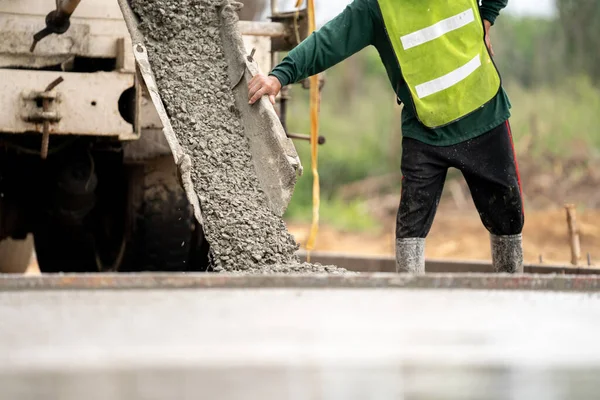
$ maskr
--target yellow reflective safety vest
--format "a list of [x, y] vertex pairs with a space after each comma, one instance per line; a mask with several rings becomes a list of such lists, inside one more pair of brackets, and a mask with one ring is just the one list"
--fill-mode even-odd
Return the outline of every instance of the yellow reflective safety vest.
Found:
[[415, 108], [416, 114], [421, 123], [430, 128], [438, 128], [459, 120], [480, 108], [493, 99], [499, 91], [501, 86], [500, 76], [489, 54], [485, 41], [485, 31], [480, 14], [477, 0], [378, 0], [387, 33], [400, 66], [403, 78], [409, 89]]

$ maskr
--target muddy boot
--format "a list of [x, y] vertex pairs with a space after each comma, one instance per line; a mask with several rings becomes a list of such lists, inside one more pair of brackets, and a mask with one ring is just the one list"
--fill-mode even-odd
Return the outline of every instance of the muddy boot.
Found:
[[491, 240], [492, 262], [495, 272], [504, 273], [523, 273], [524, 269], [523, 262], [522, 234], [514, 235], [496, 236], [498, 235], [490, 235]]
[[425, 274], [425, 261], [424, 257], [425, 239], [421, 238], [405, 238], [403, 239], [396, 239], [396, 272], [400, 273], [405, 272], [416, 274]]

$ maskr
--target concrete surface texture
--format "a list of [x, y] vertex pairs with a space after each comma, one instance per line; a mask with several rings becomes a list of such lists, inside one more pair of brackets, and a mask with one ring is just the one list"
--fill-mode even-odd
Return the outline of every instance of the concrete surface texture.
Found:
[[[244, 129], [245, 136], [248, 140], [255, 171], [261, 188], [265, 193], [270, 210], [280, 217], [284, 215], [293, 194], [296, 182], [303, 169], [292, 140], [288, 138], [274, 107], [266, 96], [251, 106], [248, 102], [248, 86], [253, 76], [261, 72], [269, 73], [271, 63], [270, 40], [252, 45], [243, 39], [238, 28], [238, 20], [233, 7], [224, 7], [221, 11], [221, 36], [224, 55], [228, 66], [229, 80], [232, 84], [235, 101]], [[265, 61], [265, 57], [269, 61], [258, 65], [259, 59]], [[253, 37], [257, 39], [266, 39], [263, 37]], [[254, 58], [249, 56], [254, 51]]]
[[377, 289], [207, 289], [203, 290], [49, 291], [0, 292], [0, 393], [12, 399], [30, 398], [91, 399], [203, 398], [236, 399], [426, 399], [574, 399], [593, 398], [600, 388], [600, 298], [599, 294], [513, 291]]

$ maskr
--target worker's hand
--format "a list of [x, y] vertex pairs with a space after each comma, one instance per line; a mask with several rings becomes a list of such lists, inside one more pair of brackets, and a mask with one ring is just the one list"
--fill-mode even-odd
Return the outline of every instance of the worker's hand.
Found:
[[258, 74], [253, 77], [248, 86], [249, 90], [249, 104], [253, 104], [259, 100], [262, 96], [267, 95], [269, 96], [269, 99], [274, 106], [275, 104], [275, 98], [281, 89], [281, 84], [277, 78], [273, 76], [267, 76], [260, 74]]
[[492, 57], [493, 55], [494, 57], [493, 45], [492, 47], [490, 36], [490, 30], [492, 25], [490, 21], [484, 19], [483, 21], [485, 29], [485, 39], [486, 45]]

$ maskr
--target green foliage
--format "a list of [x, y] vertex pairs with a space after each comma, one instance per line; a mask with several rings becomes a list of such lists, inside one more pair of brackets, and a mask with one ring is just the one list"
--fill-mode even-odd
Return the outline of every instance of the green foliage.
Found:
[[[337, 189], [346, 184], [397, 170], [400, 166], [400, 123], [398, 106], [394, 102], [394, 95], [377, 52], [369, 49], [327, 71], [321, 107], [320, 134], [326, 137], [328, 143], [319, 147], [321, 195], [322, 200], [321, 213], [321, 222], [348, 230], [363, 230], [376, 225], [360, 201], [345, 203], [336, 197]], [[310, 220], [312, 203], [312, 175], [310, 165], [310, 146], [308, 142], [296, 141], [295, 144], [304, 166], [304, 174], [299, 180], [286, 217], [297, 220]], [[288, 120], [288, 129], [292, 132], [309, 133], [310, 125], [308, 91], [304, 91], [299, 85], [294, 85]]]
[[565, 39], [555, 21], [539, 18], [516, 18], [509, 15], [502, 15], [492, 29], [491, 36], [496, 55], [494, 59], [505, 81], [517, 81], [522, 85], [529, 87], [545, 83], [560, 81], [566, 72], [565, 53]]
[[504, 14], [498, 20], [492, 31], [492, 39], [497, 55], [495, 59], [505, 79], [514, 80], [527, 87], [544, 84], [554, 84], [563, 80], [565, 76], [584, 74], [590, 76], [594, 85], [600, 83], [600, 51], [600, 0], [557, 0], [558, 18], [554, 20], [539, 18], [519, 18]]
[[[359, 232], [377, 231], [378, 223], [370, 214], [368, 209], [365, 203], [359, 199], [346, 202], [335, 198], [333, 199], [322, 199], [320, 206], [320, 219], [321, 223], [335, 228], [342, 231]], [[286, 215], [286, 220], [294, 222], [306, 222], [311, 221], [312, 211], [310, 199], [307, 203], [302, 203], [296, 199], [291, 203]]]
[[[398, 169], [400, 164], [400, 154], [390, 150], [389, 144], [393, 137], [397, 138], [400, 133], [400, 121], [393, 121], [395, 104], [393, 92], [389, 84], [383, 67], [380, 62], [373, 63], [372, 59], [379, 56], [374, 51], [370, 50], [352, 58], [328, 71], [321, 106], [320, 134], [326, 137], [327, 143], [319, 148], [321, 161], [320, 176], [323, 197], [331, 197], [338, 186]], [[287, 128], [292, 132], [309, 133], [310, 129], [308, 91], [304, 91], [298, 86], [294, 86]], [[310, 146], [308, 142], [294, 142], [303, 161], [306, 175], [310, 175]], [[309, 179], [303, 178], [301, 184], [311, 186]]]
[[600, 135], [597, 130], [600, 125], [600, 91], [594, 88], [589, 77], [585, 76], [567, 78], [558, 86], [542, 86], [531, 89], [526, 89], [514, 82], [508, 85], [506, 89], [513, 105], [511, 122], [518, 148], [521, 143], [532, 143], [531, 149], [533, 157], [542, 158], [550, 153], [564, 159], [584, 153], [594, 157], [600, 150]]
[[566, 48], [566, 59], [569, 66], [579, 73], [584, 73], [589, 74], [596, 83], [600, 83], [600, 70], [598, 66], [600, 59], [599, 51], [600, 47], [600, 1], [596, 0], [557, 0], [557, 6], [559, 13], [559, 22], [568, 45]]

